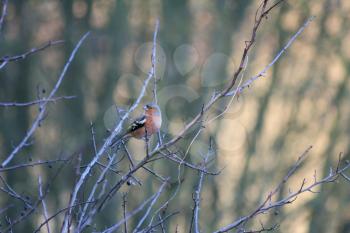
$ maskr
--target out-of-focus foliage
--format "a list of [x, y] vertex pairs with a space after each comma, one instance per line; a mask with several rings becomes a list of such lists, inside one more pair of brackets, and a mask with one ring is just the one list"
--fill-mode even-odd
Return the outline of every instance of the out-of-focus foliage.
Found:
[[[246, 40], [250, 34], [258, 1], [237, 0], [233, 1], [185, 1], [121, 1], [111, 0], [39, 1], [9, 1], [8, 11], [0, 37], [0, 55], [17, 54], [51, 40], [64, 39], [66, 43], [48, 49], [19, 62], [13, 62], [0, 71], [0, 101], [28, 101], [44, 95], [51, 90], [72, 48], [82, 34], [90, 29], [91, 35], [79, 51], [64, 80], [58, 95], [76, 95], [76, 99], [59, 101], [50, 105], [47, 116], [33, 138], [33, 143], [18, 155], [12, 164], [65, 157], [75, 153], [82, 155], [82, 165], [93, 156], [90, 128], [90, 122], [94, 122], [98, 145], [107, 136], [106, 129], [113, 127], [113, 104], [127, 108], [136, 97], [150, 66], [150, 50], [155, 21], [158, 17], [160, 22], [157, 74], [159, 99], [165, 120], [162, 129], [166, 140], [177, 133], [190, 118], [201, 109], [202, 104], [210, 98], [213, 91], [223, 86], [237, 66]], [[202, 196], [201, 227], [207, 232], [229, 223], [253, 209], [283, 177], [288, 168], [309, 145], [315, 146], [306, 163], [280, 195], [288, 193], [288, 188], [296, 190], [304, 177], [312, 183], [315, 168], [319, 177], [327, 175], [330, 166], [337, 162], [339, 151], [348, 157], [350, 129], [349, 79], [350, 67], [350, 2], [345, 0], [297, 0], [286, 2], [272, 12], [259, 31], [257, 42], [250, 55], [244, 78], [248, 78], [260, 71], [284, 45], [308, 16], [316, 16], [314, 21], [268, 73], [235, 99], [225, 115], [207, 126], [189, 151], [188, 160], [195, 163], [205, 151], [210, 137], [214, 137], [216, 152], [212, 167], [225, 168], [219, 176], [205, 178]], [[261, 218], [266, 223], [281, 223], [278, 232], [350, 232], [350, 187], [342, 182], [322, 186], [320, 194], [308, 194], [298, 198], [293, 204]], [[38, 106], [27, 108], [0, 108], [0, 160], [3, 161], [29, 128], [38, 111]], [[188, 231], [193, 204], [192, 193], [198, 179], [198, 173], [186, 169], [181, 175], [185, 178], [180, 191], [168, 208], [182, 211], [171, 220], [168, 227], [174, 232], [177, 225], [180, 232]], [[31, 198], [37, 195], [37, 180], [39, 175], [48, 183], [60, 167], [58, 163], [51, 167], [39, 166], [1, 174], [16, 191]], [[46, 200], [50, 215], [67, 206], [71, 189], [75, 182], [77, 161], [73, 160], [55, 179]], [[148, 173], [143, 171], [136, 174], [143, 182], [143, 186], [123, 186], [123, 192], [128, 192], [128, 211], [132, 209], [157, 189], [159, 183]], [[122, 216], [121, 192], [98, 217], [93, 227], [101, 229], [114, 223]], [[24, 207], [0, 191], [0, 209], [12, 203], [16, 204], [3, 214], [0, 210], [0, 225], [6, 225], [5, 216], [11, 217], [19, 216]], [[172, 176], [175, 182], [178, 167], [167, 160], [153, 163], [152, 168], [164, 176]], [[30, 232], [44, 219], [39, 211], [15, 228], [15, 232]], [[144, 147], [143, 141], [130, 140], [128, 146], [137, 160], [142, 158]], [[193, 136], [189, 134], [177, 147], [185, 151]], [[59, 228], [63, 215], [49, 223], [56, 233]], [[150, 87], [144, 103], [152, 100], [152, 92]], [[170, 196], [176, 189], [169, 186], [167, 191]]]

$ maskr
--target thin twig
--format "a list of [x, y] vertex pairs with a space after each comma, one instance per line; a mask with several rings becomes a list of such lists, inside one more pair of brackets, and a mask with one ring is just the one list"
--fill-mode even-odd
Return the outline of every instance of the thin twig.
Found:
[[78, 223], [78, 225], [76, 228], [76, 232], [81, 232], [91, 221], [91, 216], [95, 215], [96, 210], [93, 208], [91, 208], [90, 212], [87, 211], [90, 204], [94, 202], [95, 198], [95, 194], [97, 190], [100, 186], [99, 186], [101, 182], [105, 179], [106, 173], [109, 170], [113, 163], [116, 156], [114, 153], [112, 157], [109, 161], [108, 165], [104, 167], [104, 169], [99, 176], [99, 177], [93, 187], [89, 194], [89, 196], [87, 200], [87, 203], [83, 206]]
[[159, 220], [161, 224], [160, 225], [162, 232], [163, 233], [165, 233], [165, 228], [163, 222], [164, 222], [162, 218], [161, 213], [159, 215]]
[[[157, 104], [158, 104], [157, 91], [157, 83], [158, 81], [156, 68], [157, 60], [157, 43], [156, 45], [157, 37], [157, 33], [159, 26], [159, 19], [157, 19], [156, 22], [156, 31], [153, 36], [153, 42], [151, 60], [151, 71], [153, 74], [154, 79], [153, 88], [153, 95], [154, 103]], [[159, 145], [163, 144], [162, 143], [161, 131], [159, 130], [157, 134], [158, 138]]]
[[[125, 219], [126, 219], [126, 206], [127, 200], [126, 202], [127, 193], [124, 193], [123, 196], [123, 205], [122, 203], [123, 211], [123, 219]], [[124, 233], [128, 233], [127, 226], [127, 221], [125, 220], [124, 225]]]
[[168, 181], [165, 181], [161, 186], [160, 188], [153, 199], [148, 208], [146, 212], [138, 223], [136, 227], [133, 232], [134, 233], [136, 233], [146, 219], [150, 213], [150, 212], [157, 201], [159, 197], [162, 192]]
[[12, 62], [24, 59], [31, 55], [44, 50], [49, 47], [64, 43], [64, 41], [62, 40], [57, 40], [55, 41], [50, 41], [43, 45], [37, 48], [33, 48], [28, 51], [24, 52], [23, 54], [10, 56], [5, 56], [1, 58], [0, 59], [0, 63], [2, 63], [0, 67], [1, 70], [7, 63]]
[[171, 217], [180, 213], [181, 212], [178, 211], [174, 212], [170, 214], [169, 214], [163, 218], [160, 218], [160, 220], [151, 226], [147, 227], [145, 228], [147, 229], [144, 229], [138, 232], [139, 233], [146, 233], [153, 232], [152, 230], [157, 227], [160, 226], [161, 226], [162, 232], [166, 232], [164, 230], [163, 223], [168, 219]]
[[49, 165], [51, 164], [61, 162], [65, 162], [69, 160], [67, 159], [58, 159], [54, 160], [40, 161], [22, 164], [20, 164], [3, 168], [0, 168], [0, 173], [3, 172], [15, 170], [22, 168], [28, 167], [32, 167], [40, 165]]
[[7, 14], [7, 10], [8, 0], [3, 0], [2, 3], [3, 1], [2, 8], [2, 12], [0, 20], [0, 32], [2, 29], [3, 23], [5, 18]]
[[146, 205], [150, 202], [152, 202], [155, 200], [157, 200], [160, 194], [163, 190], [166, 184], [167, 183], [163, 183], [160, 187], [157, 192], [147, 199], [135, 209], [131, 212], [127, 214], [125, 218], [124, 218], [120, 221], [109, 228], [103, 231], [103, 233], [109, 233], [114, 232], [126, 221], [132, 217], [136, 214], [143, 210]]
[[33, 209], [33, 205], [31, 201], [19, 194], [10, 186], [2, 176], [0, 176], [0, 179], [5, 186], [5, 188], [1, 187], [0, 186], [0, 190], [12, 197], [21, 201], [24, 205], [30, 209]]
[[278, 225], [276, 224], [268, 228], [264, 228], [266, 227], [261, 224], [261, 229], [254, 230], [250, 230], [246, 231], [247, 230], [239, 231], [241, 233], [255, 233], [268, 232], [275, 231], [278, 227]]
[[[294, 202], [299, 195], [307, 192], [314, 193], [313, 189], [317, 187], [327, 183], [334, 182], [342, 173], [350, 168], [350, 164], [348, 164], [342, 168], [340, 168], [334, 172], [333, 169], [330, 169], [330, 173], [324, 178], [316, 182], [314, 182], [308, 186], [306, 186], [306, 179], [304, 179], [298, 190], [294, 192], [290, 192], [288, 196], [274, 202], [272, 202], [272, 196], [277, 193], [274, 191], [280, 189], [280, 183], [275, 190], [271, 192], [261, 204], [252, 212], [250, 214], [240, 218], [232, 223], [214, 232], [217, 233], [221, 233], [229, 231], [247, 222], [256, 216], [260, 214], [265, 213], [269, 210], [283, 206]], [[298, 160], [285, 177], [289, 180], [288, 174], [294, 174], [289, 172], [296, 169], [294, 168], [300, 166], [300, 160]], [[284, 178], [281, 183], [283, 184], [287, 181]], [[336, 166], [339, 167], [339, 164]]]
[[315, 18], [314, 16], [308, 18], [295, 34], [291, 37], [284, 47], [280, 50], [271, 62], [266, 66], [256, 75], [247, 80], [246, 82], [234, 90], [230, 92], [229, 92], [225, 95], [228, 96], [239, 94], [246, 88], [251, 86], [252, 85], [254, 81], [261, 77], [265, 77], [265, 76], [267, 72], [279, 59], [287, 50], [292, 44], [296, 39]]
[[200, 175], [197, 190], [195, 191], [194, 204], [195, 202], [194, 209], [194, 223], [195, 233], [200, 233], [199, 223], [199, 219], [200, 201], [201, 197], [200, 196], [200, 192], [201, 194], [203, 180], [204, 174], [203, 172], [200, 172]]
[[153, 175], [161, 181], [163, 182], [167, 181], [165, 180], [167, 179], [162, 176], [156, 173], [156, 172], [145, 166], [142, 166], [142, 168], [148, 172]]
[[39, 198], [41, 199], [43, 208], [44, 216], [46, 222], [47, 232], [50, 233], [50, 229], [48, 220], [48, 214], [46, 204], [45, 202], [43, 193], [42, 188], [42, 180], [40, 175], [38, 179], [39, 189]]
[[91, 132], [93, 145], [94, 151], [95, 156], [97, 152], [96, 140], [95, 137], [95, 133], [94, 129], [93, 124], [91, 121], [90, 124]]
[[[35, 212], [35, 211], [41, 203], [41, 199], [39, 198], [34, 202], [33, 203], [32, 208], [30, 208], [27, 210], [22, 212], [20, 216], [12, 221], [11, 224], [6, 226], [3, 230], [3, 232], [7, 232], [11, 230], [13, 227], [21, 222]], [[55, 180], [61, 172], [62, 170], [65, 166], [67, 164], [75, 157], [75, 155], [71, 155], [69, 160], [60, 166], [52, 177], [50, 177], [50, 183], [47, 184], [45, 190], [43, 194], [43, 199], [47, 194], [51, 186], [54, 182]], [[45, 225], [45, 224], [46, 223], [42, 224], [40, 228]], [[48, 222], [50, 219], [49, 217]]]
[[[82, 203], [78, 203], [73, 206], [69, 207], [64, 207], [66, 208], [61, 209], [51, 216], [46, 220], [40, 224], [38, 228], [34, 231], [34, 233], [38, 233], [42, 227], [48, 223], [57, 216], [62, 213], [66, 212], [68, 208], [73, 208], [79, 206], [80, 206], [87, 203], [88, 202], [80, 202]], [[95, 201], [91, 202], [94, 203], [94, 202]]]
[[0, 107], [28, 107], [34, 105], [41, 104], [45, 102], [55, 102], [62, 99], [66, 100], [76, 98], [76, 96], [61, 96], [63, 97], [58, 97], [50, 99], [43, 98], [43, 99], [36, 100], [28, 102], [21, 102], [23, 103], [15, 102], [0, 102]]
[[[201, 199], [201, 193], [204, 176], [205, 175], [203, 171], [199, 172], [199, 179], [198, 184], [193, 197], [194, 205], [192, 219], [190, 227], [190, 233], [192, 230], [192, 226], [194, 223], [194, 227], [195, 233], [200, 233], [199, 220], [200, 203]], [[205, 169], [209, 156], [210, 155], [212, 150], [212, 145], [210, 141], [208, 151], [203, 161], [202, 160], [202, 165], [203, 169]]]

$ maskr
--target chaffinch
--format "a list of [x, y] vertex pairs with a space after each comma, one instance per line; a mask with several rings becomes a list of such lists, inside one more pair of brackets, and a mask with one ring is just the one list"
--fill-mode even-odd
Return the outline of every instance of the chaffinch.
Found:
[[128, 128], [126, 132], [119, 137], [112, 143], [112, 147], [113, 147], [121, 141], [127, 139], [131, 137], [138, 139], [149, 139], [151, 135], [158, 132], [161, 126], [162, 121], [161, 112], [159, 106], [153, 103], [148, 103], [150, 104], [147, 104], [143, 107], [144, 111], [143, 115], [139, 117], [135, 120], [132, 123]]

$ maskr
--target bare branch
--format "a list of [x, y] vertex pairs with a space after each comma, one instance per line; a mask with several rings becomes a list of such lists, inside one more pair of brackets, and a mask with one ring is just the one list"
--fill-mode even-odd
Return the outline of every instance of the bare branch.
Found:
[[[127, 193], [124, 193], [123, 196], [123, 205], [122, 203], [123, 211], [123, 219], [125, 219], [126, 219], [126, 206], [127, 200], [126, 202]], [[128, 233], [127, 226], [127, 221], [125, 220], [124, 225], [124, 233]]]
[[261, 222], [261, 228], [256, 230], [251, 230], [245, 231], [247, 230], [237, 231], [240, 233], [257, 233], [266, 232], [275, 231], [278, 227], [278, 225], [277, 224], [272, 226], [268, 228], [266, 228]]
[[88, 203], [86, 202], [80, 202], [82, 203], [78, 203], [71, 207], [68, 207], [61, 209], [51, 216], [46, 220], [40, 224], [38, 228], [33, 232], [36, 233], [40, 232], [40, 229], [50, 221], [62, 213], [66, 212], [68, 208], [72, 208]]
[[28, 51], [24, 53], [19, 55], [9, 56], [5, 56], [1, 58], [0, 59], [0, 64], [1, 62], [0, 69], [6, 67], [4, 66], [10, 62], [12, 62], [24, 59], [31, 55], [39, 52], [44, 50], [49, 47], [64, 43], [64, 41], [62, 40], [57, 40], [55, 41], [50, 41], [43, 45], [37, 48], [33, 48]]
[[[186, 133], [201, 120], [202, 116], [211, 109], [214, 104], [220, 99], [226, 96], [230, 93], [231, 95], [235, 94], [232, 90], [239, 76], [245, 67], [244, 65], [249, 52], [253, 44], [255, 43], [256, 33], [258, 29], [261, 24], [262, 20], [273, 8], [269, 8], [267, 11], [265, 10], [267, 5], [268, 0], [264, 0], [263, 3], [261, 12], [259, 18], [255, 22], [252, 32], [251, 39], [246, 44], [246, 46], [243, 52], [240, 65], [233, 75], [233, 77], [231, 81], [227, 87], [217, 94], [213, 95], [213, 98], [202, 108], [201, 112], [196, 115], [180, 132], [180, 133], [169, 141], [161, 146], [157, 148], [150, 153], [150, 157], [161, 152], [161, 151], [165, 150], [178, 141], [183, 138]], [[282, 51], [281, 54], [290, 46], [295, 39], [306, 27], [313, 18], [310, 18], [298, 31], [289, 42]], [[266, 70], [269, 68], [279, 59], [280, 55], [279, 54], [269, 66]], [[245, 87], [244, 83], [242, 86]]]
[[201, 197], [200, 192], [201, 194], [203, 180], [204, 174], [203, 172], [200, 172], [200, 175], [197, 190], [195, 191], [194, 202], [195, 203], [194, 208], [194, 223], [195, 233], [200, 233], [199, 223], [199, 219], [200, 201]]
[[145, 215], [144, 216], [148, 215], [150, 210], [162, 192], [166, 184], [166, 182], [164, 182], [160, 187], [156, 193], [149, 198], [145, 200], [142, 204], [131, 212], [126, 215], [123, 219], [111, 227], [103, 231], [103, 233], [109, 233], [114, 232], [126, 221], [139, 212], [143, 210], [146, 205], [150, 202], [152, 202]]
[[[3, 232], [7, 232], [11, 230], [13, 227], [21, 222], [35, 212], [35, 211], [41, 203], [41, 199], [39, 198], [35, 201], [29, 202], [29, 205], [30, 203], [32, 207], [26, 209], [28, 210], [23, 211], [20, 216], [9, 223], [3, 230]], [[44, 198], [48, 192], [50, 187], [53, 183], [62, 170], [65, 166], [74, 156], [70, 156], [70, 160], [67, 162], [66, 162], [60, 166], [52, 177], [50, 177], [50, 181], [52, 181], [46, 185], [45, 190], [43, 193], [42, 199], [43, 198]], [[45, 225], [45, 223], [41, 225], [40, 228]], [[25, 198], [27, 202], [29, 199]], [[47, 220], [50, 221], [51, 217]], [[1, 175], [0, 177], [1, 179]]]
[[[202, 171], [200, 171], [199, 174], [199, 179], [198, 184], [193, 197], [194, 205], [192, 217], [192, 219], [189, 232], [193, 231], [192, 230], [192, 226], [194, 223], [194, 227], [195, 233], [200, 233], [199, 220], [199, 213], [200, 207], [201, 195], [202, 185], [205, 173]], [[204, 170], [205, 169], [209, 156], [210, 155], [212, 150], [212, 145], [210, 140], [209, 144], [209, 148], [207, 153], [205, 157], [202, 162], [202, 166]]]
[[[4, 167], [8, 165], [15, 156], [22, 148], [26, 146], [27, 142], [29, 139], [40, 125], [40, 123], [43, 119], [45, 115], [46, 111], [46, 107], [48, 102], [45, 102], [40, 105], [40, 108], [39, 113], [28, 132], [27, 133], [20, 143], [14, 149], [8, 157], [2, 162], [1, 166]], [[58, 80], [55, 85], [48, 97], [48, 99], [52, 99], [56, 93], [60, 86], [70, 65], [74, 58], [78, 50], [83, 42], [89, 34], [89, 32], [88, 32], [81, 38], [73, 50], [59, 77]], [[51, 45], [50, 43], [48, 46]]]
[[[160, 220], [151, 226], [147, 227], [144, 229], [138, 232], [141, 233], [146, 233], [153, 232], [152, 230], [157, 227], [159, 226], [163, 227], [163, 223], [171, 217], [180, 213], [181, 212], [177, 211], [176, 212], [169, 214], [163, 218], [160, 218]], [[162, 232], [164, 232], [164, 230], [162, 227]]]
[[295, 34], [291, 37], [287, 43], [277, 54], [271, 62], [261, 71], [256, 75], [247, 80], [246, 82], [234, 90], [230, 92], [229, 92], [225, 95], [228, 96], [239, 94], [246, 88], [251, 86], [252, 85], [254, 81], [261, 77], [265, 77], [265, 76], [267, 72], [279, 59], [287, 50], [297, 38], [305, 29], [314, 19], [315, 17], [313, 16], [308, 18]]
[[4, 168], [0, 168], [0, 173], [3, 172], [10, 171], [27, 167], [32, 167], [40, 165], [48, 165], [60, 162], [66, 162], [69, 160], [67, 159], [57, 159], [55, 160], [40, 161], [35, 162], [20, 164], [12, 166], [9, 166]]
[[136, 233], [146, 219], [150, 213], [150, 212], [154, 205], [157, 201], [164, 188], [168, 181], [167, 181], [163, 183], [153, 199], [145, 214], [144, 215], [138, 223], [136, 227], [133, 232], [134, 233]]
[[38, 179], [39, 189], [39, 198], [41, 199], [43, 208], [44, 216], [46, 222], [47, 232], [50, 233], [50, 229], [48, 219], [48, 214], [46, 204], [44, 200], [44, 197], [42, 189], [42, 182], [41, 177], [40, 175]]
[[43, 99], [36, 100], [28, 102], [24, 102], [20, 103], [16, 102], [0, 102], [0, 107], [28, 107], [34, 105], [41, 104], [47, 102], [55, 102], [62, 99], [66, 100], [76, 98], [76, 96], [61, 96], [63, 97], [58, 97], [50, 99], [43, 98]]
[[[106, 139], [104, 143], [95, 156], [90, 162], [81, 175], [73, 190], [70, 205], [71, 207], [75, 203], [77, 195], [80, 189], [87, 178], [91, 171], [94, 166], [102, 156], [109, 148], [112, 143], [114, 138], [121, 132], [122, 128], [124, 122], [129, 116], [137, 107], [140, 103], [145, 94], [148, 84], [153, 77], [152, 68], [148, 76], [145, 80], [139, 95], [137, 99], [127, 112], [123, 116], [118, 124], [112, 132], [110, 136]], [[62, 229], [62, 232], [68, 232], [68, 220], [71, 216], [72, 208], [69, 208], [67, 216], [69, 217], [65, 218]], [[122, 180], [124, 184], [132, 174], [132, 173], [126, 177], [125, 175]], [[155, 32], [156, 34], [158, 30], [158, 26], [156, 24]], [[152, 56], [156, 56], [153, 53]]]
[[3, 23], [5, 18], [7, 14], [7, 10], [8, 0], [3, 0], [2, 3], [3, 1], [2, 8], [2, 13], [0, 19], [0, 32], [2, 29]]
[[[307, 186], [305, 186], [306, 180], [304, 179], [300, 187], [297, 191], [288, 193], [290, 194], [283, 199], [273, 202], [271, 201], [273, 196], [276, 192], [274, 191], [269, 194], [263, 203], [262, 203], [250, 214], [240, 218], [234, 222], [214, 232], [219, 233], [226, 232], [235, 228], [245, 223], [253, 218], [258, 215], [266, 212], [272, 209], [286, 205], [294, 202], [299, 195], [308, 192], [315, 193], [313, 189], [327, 183], [334, 182], [342, 173], [350, 168], [350, 163], [345, 166], [335, 171], [335, 172], [331, 169], [329, 175], [322, 179]], [[298, 160], [291, 170], [295, 170], [296, 165], [299, 164], [300, 166], [300, 160]], [[281, 183], [283, 184], [286, 182], [284, 178]], [[279, 190], [280, 185], [279, 186], [274, 190]], [[287, 179], [291, 176], [286, 175]], [[290, 174], [290, 172], [287, 173]]]
[[95, 194], [100, 184], [105, 178], [106, 172], [109, 170], [113, 163], [116, 156], [116, 154], [114, 154], [111, 159], [110, 159], [108, 164], [100, 174], [98, 179], [92, 188], [86, 203], [84, 204], [83, 209], [80, 214], [78, 225], [76, 228], [76, 232], [80, 232], [91, 222], [91, 218], [96, 212], [96, 210], [92, 208], [89, 213], [88, 211], [87, 213], [88, 208], [91, 203], [94, 203], [95, 198]]

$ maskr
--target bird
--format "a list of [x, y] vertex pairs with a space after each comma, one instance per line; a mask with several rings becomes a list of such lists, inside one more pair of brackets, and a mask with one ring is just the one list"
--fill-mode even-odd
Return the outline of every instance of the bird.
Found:
[[151, 136], [159, 131], [161, 127], [162, 121], [161, 111], [158, 105], [154, 103], [149, 103], [145, 105], [144, 104], [143, 110], [144, 108], [144, 113], [133, 121], [128, 128], [125, 133], [116, 138], [111, 144], [111, 147], [114, 147], [120, 143], [118, 142], [124, 141], [130, 138], [143, 139], [148, 140]]

